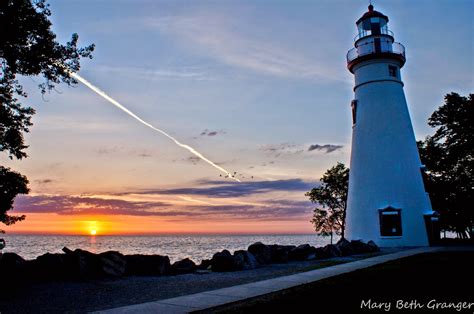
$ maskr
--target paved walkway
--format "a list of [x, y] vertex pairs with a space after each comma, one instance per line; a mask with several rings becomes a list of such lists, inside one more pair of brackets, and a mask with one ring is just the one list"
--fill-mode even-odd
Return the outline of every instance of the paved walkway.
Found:
[[116, 308], [108, 310], [96, 312], [97, 313], [188, 313], [194, 311], [218, 306], [233, 302], [240, 301], [250, 298], [297, 286], [346, 273], [365, 268], [402, 258], [422, 253], [439, 251], [444, 249], [437, 247], [424, 247], [422, 248], [410, 249], [393, 253], [333, 266], [281, 277], [225, 288], [167, 299]]

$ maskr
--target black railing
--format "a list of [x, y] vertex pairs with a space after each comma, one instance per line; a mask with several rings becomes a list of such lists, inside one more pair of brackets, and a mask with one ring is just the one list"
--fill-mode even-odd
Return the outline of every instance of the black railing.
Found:
[[377, 53], [391, 53], [399, 55], [405, 57], [405, 47], [401, 44], [396, 42], [386, 41], [382, 40], [380, 44], [380, 49], [376, 49], [375, 41], [371, 41], [364, 44], [358, 46], [349, 50], [346, 57], [348, 64], [354, 60], [359, 57]]

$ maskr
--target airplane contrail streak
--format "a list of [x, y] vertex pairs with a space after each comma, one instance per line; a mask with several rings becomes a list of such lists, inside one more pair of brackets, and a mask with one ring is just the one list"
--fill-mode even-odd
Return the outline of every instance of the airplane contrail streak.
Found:
[[182, 143], [166, 132], [160, 129], [155, 127], [138, 116], [100, 89], [92, 84], [84, 78], [77, 74], [72, 72], [68, 71], [70, 76], [80, 82], [100, 96], [138, 121], [144, 125], [165, 136], [175, 143], [177, 145], [187, 150], [202, 160], [206, 162], [215, 168], [224, 173], [230, 178], [238, 182], [242, 182], [233, 175], [228, 171], [207, 158], [190, 146]]

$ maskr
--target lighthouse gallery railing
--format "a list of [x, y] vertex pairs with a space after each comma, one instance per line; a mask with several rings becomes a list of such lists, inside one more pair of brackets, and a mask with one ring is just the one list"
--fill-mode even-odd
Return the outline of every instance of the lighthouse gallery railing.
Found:
[[348, 63], [359, 57], [372, 54], [379, 53], [391, 53], [403, 56], [405, 59], [405, 47], [401, 44], [397, 42], [386, 41], [382, 40], [381, 43], [380, 50], [376, 52], [375, 43], [376, 42], [372, 41], [359, 45], [358, 46], [349, 50], [346, 57]]

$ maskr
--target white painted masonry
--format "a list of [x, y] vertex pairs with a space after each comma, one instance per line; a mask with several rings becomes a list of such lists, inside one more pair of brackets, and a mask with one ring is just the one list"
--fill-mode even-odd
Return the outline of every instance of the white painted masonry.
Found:
[[[400, 70], [405, 61], [403, 46], [393, 42], [393, 37], [384, 33], [373, 35], [373, 29], [371, 33], [355, 42], [355, 47], [348, 55], [348, 67], [355, 77], [355, 87], [356, 115], [353, 127], [348, 202], [346, 222], [346, 238], [353, 239], [372, 240], [382, 247], [407, 246], [428, 246], [428, 238], [423, 216], [433, 214], [428, 195], [425, 190], [421, 173], [421, 163], [404, 93]], [[401, 233], [392, 229], [397, 235], [381, 235], [381, 210], [389, 208], [388, 214], [397, 214], [390, 209], [398, 209], [401, 216]], [[359, 22], [369, 26], [374, 21], [385, 27], [389, 19], [371, 8]], [[377, 49], [376, 37], [382, 42]]]

